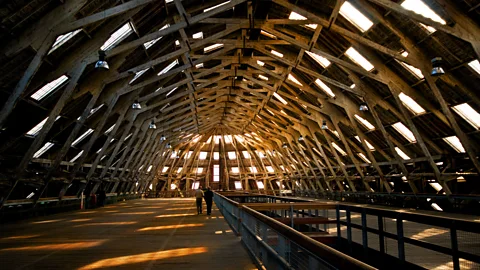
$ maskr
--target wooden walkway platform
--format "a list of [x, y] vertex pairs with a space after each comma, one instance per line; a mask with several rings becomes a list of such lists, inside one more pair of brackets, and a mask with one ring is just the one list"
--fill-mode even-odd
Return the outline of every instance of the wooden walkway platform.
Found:
[[0, 265], [2, 270], [15, 269], [168, 269], [257, 269], [238, 238], [234, 234], [215, 206], [211, 216], [197, 215], [194, 199], [169, 198], [127, 201], [97, 209], [60, 214], [9, 224], [0, 225]]

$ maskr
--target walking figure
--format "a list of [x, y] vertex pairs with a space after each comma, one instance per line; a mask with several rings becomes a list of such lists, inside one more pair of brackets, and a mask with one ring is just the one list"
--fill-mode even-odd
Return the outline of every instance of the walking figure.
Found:
[[204, 198], [206, 203], [207, 209], [207, 215], [211, 215], [212, 203], [213, 197], [214, 195], [210, 188], [211, 187], [208, 187], [206, 193], [205, 191]]
[[196, 201], [197, 210], [197, 214], [201, 214], [202, 212], [202, 201], [204, 194], [202, 190], [202, 186], [199, 186], [195, 193]]

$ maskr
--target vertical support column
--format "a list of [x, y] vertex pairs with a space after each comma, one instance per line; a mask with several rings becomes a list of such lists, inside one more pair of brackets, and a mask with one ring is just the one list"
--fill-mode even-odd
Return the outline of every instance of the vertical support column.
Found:
[[398, 255], [399, 259], [403, 262], [405, 261], [405, 257], [404, 238], [403, 223], [402, 216], [398, 214], [396, 222], [397, 228], [397, 233], [398, 251]]
[[368, 258], [368, 240], [367, 223], [366, 214], [366, 210], [367, 209], [363, 208], [361, 213], [362, 229], [362, 240], [363, 248], [364, 258]]
[[378, 216], [378, 228], [379, 234], [378, 232], [379, 240], [379, 249], [381, 254], [385, 254], [385, 250], [384, 233], [383, 222], [383, 218], [382, 216]]
[[346, 209], [346, 213], [347, 227], [347, 232], [348, 248], [350, 253], [352, 253], [352, 240], [351, 223], [351, 218], [350, 209], [347, 205]]
[[451, 245], [452, 255], [453, 266], [454, 270], [460, 270], [459, 260], [458, 249], [458, 244], [457, 231], [455, 222], [452, 222], [452, 224], [450, 230]]

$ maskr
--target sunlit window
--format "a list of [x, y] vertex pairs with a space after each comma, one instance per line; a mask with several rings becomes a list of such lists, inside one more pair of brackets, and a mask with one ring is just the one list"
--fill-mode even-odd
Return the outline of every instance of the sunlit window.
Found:
[[83, 154], [84, 150], [81, 150], [76, 156], [69, 161], [71, 163], [75, 162], [79, 157]]
[[144, 69], [138, 72], [136, 72], [134, 78], [128, 83], [130, 84], [132, 83], [140, 77], [147, 71], [148, 71], [149, 68], [145, 68], [147, 69]]
[[166, 173], [168, 171], [169, 167], [167, 166], [165, 166], [164, 168], [163, 166], [162, 173]]
[[230, 3], [230, 0], [222, 3], [206, 9], [205, 8], [203, 12], [207, 12], [216, 8], [227, 4]]
[[257, 64], [261, 66], [264, 66], [265, 64], [265, 63], [259, 60], [257, 60]]
[[371, 161], [362, 153], [358, 153], [358, 155], [363, 161], [367, 163], [371, 163]]
[[399, 156], [405, 160], [407, 160], [411, 159], [408, 155], [399, 148], [397, 147], [395, 147], [395, 150]]
[[[424, 76], [420, 69], [417, 68], [404, 62], [396, 60], [403, 66], [413, 75], [419, 80], [424, 78]], [[408, 56], [408, 52], [404, 51], [402, 54], [402, 56], [406, 57]]]
[[288, 75], [287, 79], [297, 84], [298, 85], [303, 86], [292, 74], [288, 74]]
[[249, 167], [250, 172], [255, 173], [257, 173], [258, 172], [256, 167], [254, 165], [253, 167]]
[[273, 173], [274, 172], [274, 168], [271, 166], [266, 166], [266, 168], [269, 173]]
[[203, 173], [204, 168], [203, 167], [199, 167], [197, 168], [196, 169], [196, 173], [199, 174]]
[[405, 107], [409, 109], [413, 114], [418, 115], [422, 114], [426, 112], [417, 102], [407, 95], [402, 92], [402, 93], [399, 94], [399, 97], [402, 102], [405, 106]]
[[73, 142], [72, 142], [71, 146], [75, 146], [88, 136], [92, 133], [93, 133], [94, 130], [93, 129], [89, 129], [79, 137]]
[[[292, 11], [289, 16], [289, 19], [292, 20], [307, 20], [307, 18], [297, 13]], [[305, 25], [305, 26], [312, 29], [316, 29], [318, 25], [316, 24], [309, 24]]]
[[271, 53], [276, 56], [281, 57], [283, 57], [283, 54], [277, 51], [273, 50], [271, 50]]
[[[276, 36], [270, 33], [263, 30], [261, 30], [260, 34], [261, 32], [261, 34], [270, 38], [274, 39], [278, 38]], [[280, 57], [284, 57], [282, 56], [284, 55], [280, 56]]]
[[449, 144], [453, 149], [459, 153], [465, 153], [465, 150], [458, 137], [456, 136], [450, 136], [442, 139]]
[[130, 24], [130, 22], [128, 22], [125, 24], [111, 35], [107, 41], [102, 45], [100, 49], [104, 51], [105, 51], [109, 50], [117, 45], [125, 39], [132, 33], [133, 33], [133, 29]]
[[180, 173], [182, 171], [183, 167], [180, 167], [177, 169], [177, 173]]
[[250, 159], [251, 157], [248, 151], [242, 151], [242, 153], [245, 159]]
[[[166, 94], [166, 98], [167, 97], [177, 90], [179, 88], [177, 87], [174, 88]], [[167, 104], [160, 110], [162, 110], [169, 105]], [[159, 88], [157, 91], [160, 90]]]
[[153, 167], [153, 165], [151, 165], [147, 168], [147, 172], [150, 172]]
[[341, 7], [339, 13], [346, 19], [363, 32], [367, 31], [368, 30], [373, 26], [373, 22], [364, 15], [349, 2], [345, 1], [343, 5]]
[[219, 164], [215, 164], [213, 167], [213, 181], [215, 182], [219, 182], [220, 180], [220, 166]]
[[406, 9], [414, 12], [432, 20], [441, 24], [445, 25], [446, 21], [444, 20], [438, 15], [428, 6], [421, 0], [405, 0], [401, 5], [402, 7]]
[[233, 174], [234, 172], [236, 174], [240, 172], [239, 169], [239, 167], [232, 167], [231, 169]]
[[[366, 144], [369, 149], [370, 150], [372, 151], [376, 149], [366, 140], [364, 140]], [[361, 140], [359, 136], [355, 136], [355, 140], [356, 138], [360, 143], [361, 141]]]
[[199, 157], [200, 160], [205, 160], [207, 158], [208, 152], [200, 152]]
[[474, 60], [468, 63], [468, 64], [476, 73], [480, 74], [480, 64], [479, 60]]
[[402, 123], [400, 122], [398, 122], [392, 125], [392, 127], [398, 132], [406, 139], [411, 143], [415, 143], [416, 141], [416, 139], [412, 132]]
[[192, 36], [193, 39], [203, 39], [203, 32], [199, 32], [194, 34]]
[[105, 135], [110, 134], [108, 133], [112, 132], [115, 127], [116, 124], [113, 125], [104, 132]]
[[192, 183], [192, 189], [196, 190], [197, 189], [198, 189], [200, 185], [200, 181], [196, 181]]
[[35, 153], [33, 156], [33, 158], [39, 158], [41, 156], [47, 151], [55, 144], [48, 142], [37, 151]]
[[[43, 127], [46, 122], [48, 119], [48, 117], [46, 118], [30, 130], [25, 134], [33, 137], [37, 135]], [[59, 119], [60, 117], [61, 116], [57, 116], [55, 120], [55, 121]]]
[[65, 82], [69, 80], [69, 79], [66, 75], [62, 75], [62, 76], [48, 83], [31, 95], [31, 99], [32, 98], [38, 101], [39, 101], [58, 88], [64, 85]]
[[330, 87], [329, 87], [319, 79], [316, 79], [315, 82], [326, 94], [332, 98], [336, 97], [335, 96], [335, 95], [331, 89]]
[[257, 185], [258, 189], [264, 189], [264, 183], [261, 181], [257, 181]]
[[205, 54], [210, 52], [218, 49], [224, 47], [224, 44], [216, 43], [218, 44], [215, 44], [208, 46], [203, 49]]
[[451, 108], [458, 114], [466, 121], [476, 129], [480, 129], [480, 114], [475, 110], [468, 104], [464, 103], [453, 107]]
[[190, 151], [185, 155], [185, 159], [188, 159], [192, 156], [193, 152], [194, 151]]
[[134, 133], [131, 133], [125, 137], [124, 141], [128, 140], [133, 134]]
[[224, 135], [225, 141], [225, 143], [230, 144], [233, 142], [233, 138], [232, 135]]
[[345, 156], [348, 154], [334, 142], [332, 142], [332, 146], [342, 155]]
[[159, 76], [167, 73], [168, 72], [179, 63], [178, 59], [177, 59], [171, 63], [157, 74]]
[[260, 79], [268, 81], [268, 77], [267, 77], [263, 75], [259, 74], [258, 76]]
[[265, 155], [264, 153], [260, 151], [256, 151], [258, 156], [262, 159], [267, 157]]
[[232, 160], [236, 159], [236, 153], [234, 152], [228, 152], [228, 156], [230, 160]]
[[219, 160], [219, 156], [220, 158], [219, 153], [219, 152], [214, 152], [214, 160]]
[[370, 71], [374, 69], [374, 66], [364, 57], [356, 50], [352, 47], [350, 47], [345, 53], [345, 54], [348, 58], [354, 62], [359, 65], [367, 71]]
[[370, 131], [375, 129], [375, 127], [367, 120], [356, 114], [354, 116], [356, 120], [360, 122], [364, 127]]
[[235, 189], [238, 190], [242, 190], [242, 185], [241, 181], [236, 181], [234, 182], [235, 186]]
[[324, 68], [326, 68], [332, 63], [329, 60], [321, 56], [311, 52], [307, 51], [305, 52], [311, 57], [319, 64]]
[[61, 35], [58, 36], [55, 41], [48, 53], [49, 54], [56, 50], [56, 49], [60, 47], [77, 34], [82, 31], [82, 29], [78, 29], [71, 32]]
[[[163, 35], [162, 37], [157, 38], [153, 40], [147, 42], [143, 44], [146, 50], [147, 49], [148, 49], [161, 39], [162, 39]], [[166, 24], [166, 25], [159, 29], [159, 31], [163, 30], [171, 26], [168, 24]]]

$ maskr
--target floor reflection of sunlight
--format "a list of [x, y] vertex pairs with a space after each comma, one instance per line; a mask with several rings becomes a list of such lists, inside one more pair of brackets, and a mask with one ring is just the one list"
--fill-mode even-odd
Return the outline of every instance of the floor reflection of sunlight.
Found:
[[137, 230], [138, 231], [147, 231], [155, 230], [174, 229], [181, 228], [196, 227], [200, 227], [205, 225], [203, 224], [180, 224], [176, 225], [170, 225], [151, 227], [147, 227]]
[[115, 267], [130, 264], [140, 263], [144, 262], [170, 258], [179, 257], [204, 253], [209, 250], [205, 247], [197, 247], [195, 248], [184, 248], [162, 251], [146, 253], [141, 254], [124, 256], [112, 258], [101, 260], [83, 267], [79, 268], [79, 270], [94, 269]]
[[42, 224], [53, 223], [61, 221], [63, 221], [63, 219], [58, 219], [54, 220], [49, 220], [39, 221], [33, 222], [30, 224]]
[[35, 234], [37, 235], [25, 235], [13, 236], [7, 237], [0, 239], [1, 240], [14, 240], [27, 239], [34, 238], [42, 235], [38, 234]]
[[[464, 259], [460, 258], [459, 257], [460, 267], [462, 270], [465, 269], [465, 270], [474, 269], [475, 265], [474, 263]], [[453, 262], [450, 262], [443, 264], [436, 267], [431, 270], [449, 270], [454, 268]]]
[[107, 240], [102, 240], [98, 241], [91, 241], [77, 242], [58, 244], [54, 244], [42, 245], [32, 246], [16, 247], [10, 248], [0, 249], [0, 252], [5, 251], [28, 251], [41, 250], [39, 251], [48, 250], [60, 250], [81, 249], [88, 248], [98, 246], [104, 243]]
[[408, 238], [410, 238], [416, 240], [420, 240], [426, 238], [443, 234], [448, 232], [447, 230], [434, 228], [428, 228], [430, 229], [426, 229]]
[[138, 222], [131, 221], [129, 222], [111, 222], [93, 223], [84, 224], [73, 226], [76, 227], [94, 226], [99, 226], [116, 225], [128, 225], [135, 224]]
[[171, 214], [159, 215], [155, 217], [157, 218], [161, 218], [172, 217], [176, 217], [191, 216], [196, 215], [198, 214], [191, 213], [189, 214]]
[[189, 210], [194, 209], [193, 205], [192, 207], [186, 207], [172, 208], [164, 209], [165, 211], [169, 211], [184, 210]]
[[93, 220], [90, 218], [85, 218], [83, 219], [75, 219], [68, 221], [71, 222], [81, 222]]
[[130, 213], [116, 213], [116, 215], [143, 215], [150, 214], [154, 214], [154, 212], [132, 212]]

